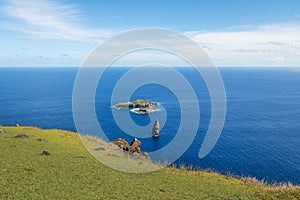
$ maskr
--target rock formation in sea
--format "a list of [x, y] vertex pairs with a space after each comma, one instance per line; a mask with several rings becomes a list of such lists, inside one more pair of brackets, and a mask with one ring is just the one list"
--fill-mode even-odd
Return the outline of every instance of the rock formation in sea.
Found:
[[123, 108], [129, 108], [131, 112], [133, 112], [137, 114], [149, 114], [149, 113], [157, 111], [156, 107], [159, 105], [157, 102], [150, 102], [152, 101], [137, 99], [139, 100], [137, 100], [130, 102], [124, 102], [115, 104], [114, 107], [118, 109]]
[[160, 125], [158, 120], [156, 118], [154, 125], [152, 129], [152, 133], [153, 137], [159, 137], [160, 135]]
[[158, 103], [156, 102], [152, 102], [147, 100], [137, 99], [137, 100], [130, 102], [126, 102], [118, 103], [114, 105], [117, 108], [145, 108], [153, 106], [158, 106]]

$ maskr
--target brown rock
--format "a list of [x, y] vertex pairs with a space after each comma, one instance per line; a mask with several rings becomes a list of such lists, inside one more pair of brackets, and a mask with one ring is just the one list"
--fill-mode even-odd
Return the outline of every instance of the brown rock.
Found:
[[127, 151], [129, 151], [129, 147], [131, 146], [126, 146], [122, 148], [122, 150]]
[[128, 147], [128, 145], [127, 141], [122, 138], [118, 138], [112, 142], [114, 144], [123, 149], [127, 147]]
[[121, 138], [115, 139], [112, 143], [116, 145], [121, 149], [124, 151], [130, 153], [128, 154], [136, 158], [143, 159], [149, 159], [149, 157], [147, 153], [145, 152], [141, 152], [140, 148], [141, 142], [136, 138], [134, 138], [130, 144], [129, 146], [127, 142], [127, 141]]
[[140, 153], [140, 147], [137, 147], [129, 146], [129, 150], [128, 151], [132, 153], [137, 152], [135, 153]]
[[140, 148], [141, 142], [136, 138], [134, 138], [130, 144], [131, 147], [136, 147]]

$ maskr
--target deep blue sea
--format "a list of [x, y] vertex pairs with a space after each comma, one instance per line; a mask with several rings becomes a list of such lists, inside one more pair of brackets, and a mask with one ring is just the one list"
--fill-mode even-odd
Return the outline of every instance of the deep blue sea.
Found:
[[[201, 112], [198, 132], [191, 146], [175, 163], [180, 164], [191, 165], [202, 168], [211, 168], [221, 173], [230, 173], [236, 175], [251, 176], [271, 182], [291, 182], [300, 185], [300, 68], [229, 68], [219, 68], [223, 80], [227, 97], [227, 114], [224, 128], [218, 142], [211, 152], [203, 159], [198, 158], [199, 149], [203, 141], [210, 122], [211, 112], [210, 96], [205, 84], [201, 77], [193, 68], [176, 68], [191, 84], [198, 98]], [[72, 111], [72, 91], [78, 68], [32, 68], [28, 67], [16, 68], [1, 67], [0, 72], [0, 125], [31, 125], [46, 129], [55, 128], [76, 131]], [[176, 133], [180, 122], [180, 114], [179, 103], [174, 94], [168, 88], [155, 84], [148, 84], [137, 89], [131, 99], [146, 99], [159, 102], [165, 108], [168, 115], [165, 125], [161, 131], [160, 139], [154, 140], [150, 138], [142, 139], [141, 149], [145, 151], [151, 151], [161, 148], [170, 142]], [[95, 98], [95, 106], [99, 123], [111, 141], [121, 136], [129, 141], [134, 138], [119, 129], [112, 116], [111, 95], [115, 85], [122, 75], [130, 69], [129, 68], [109, 68], [99, 83]], [[150, 120], [148, 115], [137, 115], [132, 113], [131, 116], [137, 125], [146, 126]]]

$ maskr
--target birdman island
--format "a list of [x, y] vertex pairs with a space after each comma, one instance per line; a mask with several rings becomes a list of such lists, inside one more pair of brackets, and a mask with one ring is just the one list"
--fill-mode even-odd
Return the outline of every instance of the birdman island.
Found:
[[159, 103], [150, 101], [148, 100], [137, 99], [137, 100], [130, 102], [123, 102], [115, 104], [114, 107], [118, 109], [124, 108], [128, 108], [131, 112], [138, 114], [147, 114], [158, 111], [160, 109], [156, 108], [159, 106]]

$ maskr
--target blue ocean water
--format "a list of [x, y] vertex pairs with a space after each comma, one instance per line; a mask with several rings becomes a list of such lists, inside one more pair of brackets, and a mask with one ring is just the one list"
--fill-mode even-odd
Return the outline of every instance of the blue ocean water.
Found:
[[[252, 176], [272, 182], [285, 182], [289, 181], [300, 185], [300, 68], [220, 68], [226, 91], [227, 99], [227, 114], [224, 128], [218, 142], [212, 151], [203, 159], [198, 158], [199, 150], [209, 125], [211, 114], [209, 93], [203, 80], [193, 68], [176, 68], [191, 84], [198, 98], [201, 111], [199, 127], [196, 137], [190, 147], [175, 163], [197, 166], [204, 168], [212, 168], [221, 173], [231, 173], [237, 175]], [[47, 129], [56, 128], [76, 131], [72, 113], [72, 91], [78, 68], [23, 68], [0, 68], [0, 125], [31, 125]], [[133, 95], [132, 99], [141, 98], [159, 102], [166, 110], [168, 115], [165, 125], [161, 132], [161, 136], [157, 141], [151, 138], [141, 139], [143, 151], [152, 151], [161, 148], [170, 142], [176, 133], [180, 122], [180, 104], [173, 93], [168, 88], [154, 84], [148, 84], [138, 89]], [[111, 141], [119, 136], [131, 141], [132, 136], [122, 132], [112, 118], [111, 95], [115, 85], [120, 78], [130, 68], [109, 68], [99, 83], [96, 94], [95, 104], [98, 120], [101, 126]], [[141, 126], [147, 125], [150, 121], [150, 116], [130, 114], [134, 121]]]

